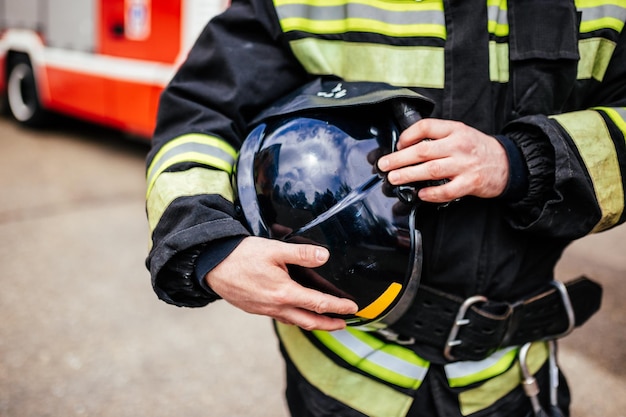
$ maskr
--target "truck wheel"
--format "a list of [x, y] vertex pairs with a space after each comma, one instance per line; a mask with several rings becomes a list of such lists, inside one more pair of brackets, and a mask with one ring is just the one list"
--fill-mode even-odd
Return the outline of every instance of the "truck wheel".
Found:
[[17, 58], [10, 67], [7, 84], [7, 95], [8, 107], [13, 117], [19, 122], [25, 125], [34, 127], [43, 124], [46, 114], [40, 103], [33, 71], [32, 67], [26, 58]]

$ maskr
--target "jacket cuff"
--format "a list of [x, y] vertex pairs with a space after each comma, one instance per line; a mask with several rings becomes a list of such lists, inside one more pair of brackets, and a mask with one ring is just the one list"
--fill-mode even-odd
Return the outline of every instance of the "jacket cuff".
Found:
[[509, 176], [506, 188], [499, 198], [504, 201], [513, 202], [521, 200], [528, 193], [528, 169], [523, 154], [514, 141], [505, 135], [496, 135], [495, 137], [505, 150], [509, 164]]
[[538, 130], [529, 126], [528, 129], [506, 132], [506, 136], [514, 143], [520, 151], [525, 163], [528, 174], [527, 179], [527, 192], [520, 200], [508, 202], [509, 206], [516, 215], [516, 220], [527, 225], [539, 218], [545, 205], [549, 199], [555, 182], [555, 163], [554, 150], [548, 138]]
[[171, 304], [188, 307], [202, 307], [219, 298], [208, 292], [198, 284], [194, 275], [194, 267], [203, 247], [201, 244], [176, 253], [168, 262], [166, 262], [153, 279], [153, 287], [159, 298]]
[[236, 237], [228, 238], [213, 242], [203, 248], [203, 249], [198, 256], [195, 265], [195, 277], [199, 284], [214, 300], [221, 299], [221, 297], [211, 289], [205, 279], [206, 274], [212, 270], [228, 256], [241, 242], [246, 236], [238, 236]]

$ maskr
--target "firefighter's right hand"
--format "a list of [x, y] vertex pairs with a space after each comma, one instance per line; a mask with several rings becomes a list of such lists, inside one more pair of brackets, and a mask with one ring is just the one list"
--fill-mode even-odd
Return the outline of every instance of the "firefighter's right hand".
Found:
[[330, 258], [327, 249], [316, 245], [286, 243], [281, 241], [256, 237], [246, 237], [230, 255], [205, 276], [208, 285], [225, 300], [236, 307], [249, 313], [269, 316], [283, 323], [296, 325], [306, 330], [337, 330], [347, 326], [342, 319], [329, 317], [323, 314], [330, 313], [345, 315], [354, 314], [359, 307], [353, 301], [337, 297], [304, 287], [290, 278], [287, 267], [288, 264], [311, 268], [322, 266]]

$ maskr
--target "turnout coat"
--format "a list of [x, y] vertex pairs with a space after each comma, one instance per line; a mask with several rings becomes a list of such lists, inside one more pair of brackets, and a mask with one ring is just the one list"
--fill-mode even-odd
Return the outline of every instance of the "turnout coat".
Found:
[[[157, 126], [147, 161], [147, 210], [152, 242], [146, 263], [157, 295], [168, 303], [192, 307], [203, 306], [219, 298], [196, 274], [198, 267], [204, 272], [224, 258], [249, 232], [235, 213], [231, 176], [238, 151], [255, 117], [278, 99], [318, 77], [335, 77], [347, 81], [372, 81], [412, 89], [435, 102], [431, 117], [461, 121], [490, 135], [506, 137], [522, 158], [527, 185], [522, 194], [508, 193], [497, 199], [466, 197], [443, 208], [434, 205], [421, 207], [416, 227], [422, 232], [424, 252], [422, 284], [464, 299], [478, 293], [495, 300], [514, 301], [545, 287], [553, 278], [553, 270], [564, 249], [575, 239], [619, 225], [625, 221], [626, 155], [626, 7], [610, 1], [513, 0], [369, 1], [234, 0], [229, 8], [206, 26], [186, 60], [162, 95]], [[420, 357], [439, 365], [447, 362], [438, 351], [419, 345], [411, 348]], [[278, 332], [284, 340], [289, 332]]]

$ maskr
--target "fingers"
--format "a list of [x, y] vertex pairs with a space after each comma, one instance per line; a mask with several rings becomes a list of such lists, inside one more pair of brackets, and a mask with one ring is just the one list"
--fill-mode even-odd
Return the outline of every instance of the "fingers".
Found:
[[288, 300], [282, 300], [288, 302], [289, 307], [278, 310], [274, 316], [278, 320], [285, 323], [296, 325], [306, 330], [336, 330], [345, 328], [346, 324], [343, 319], [328, 316], [325, 314], [346, 315], [357, 313], [358, 307], [353, 301], [347, 299], [335, 297], [318, 291], [299, 286], [299, 288], [293, 288], [290, 292]]
[[427, 187], [421, 188], [418, 192], [418, 197], [420, 200], [432, 203], [447, 203], [457, 199], [466, 194], [466, 189], [462, 186], [459, 180], [447, 182], [441, 185]]
[[275, 241], [271, 241], [278, 244], [279, 250], [274, 254], [282, 261], [287, 264], [291, 264], [311, 268], [320, 266], [327, 262], [330, 256], [329, 252], [326, 248], [319, 246], [307, 244], [291, 244]]
[[250, 237], [245, 239], [231, 254], [207, 275], [206, 280], [213, 289], [229, 303], [249, 313], [268, 316], [285, 323], [294, 324], [306, 329], [335, 330], [345, 327], [344, 320], [326, 316], [326, 314], [348, 315], [353, 314], [358, 310], [358, 306], [351, 300], [337, 297], [305, 287], [292, 280], [286, 265], [298, 265], [308, 269], [323, 265], [329, 259], [329, 252], [325, 248], [313, 245], [285, 243], [277, 240]]
[[378, 165], [380, 170], [387, 173], [387, 178], [390, 184], [395, 185], [418, 183], [422, 185], [428, 181], [447, 180], [443, 185], [427, 186], [419, 190], [418, 197], [423, 201], [439, 203], [453, 200], [469, 195], [485, 198], [493, 198], [501, 194], [505, 188], [508, 180], [508, 160], [503, 148], [496, 139], [460, 122], [432, 119], [423, 119], [406, 129], [400, 137], [397, 151], [379, 158]]
[[411, 165], [403, 165], [390, 171], [387, 176], [389, 182], [395, 185], [406, 184], [413, 182], [429, 180], [439, 180], [454, 177], [458, 171], [458, 167], [452, 158], [442, 158], [421, 162]]
[[307, 331], [318, 330], [331, 331], [344, 329], [346, 327], [346, 323], [343, 319], [314, 314], [308, 311], [294, 308], [295, 309], [285, 310], [283, 315], [279, 317], [275, 317], [275, 319], [282, 323], [297, 326]]
[[347, 315], [356, 313], [358, 309], [357, 304], [349, 299], [336, 297], [322, 292], [307, 288], [301, 286], [301, 290], [295, 291], [290, 301], [295, 305], [308, 311], [314, 312], [318, 314], [325, 314], [330, 313], [334, 314]]
[[404, 149], [425, 139], [436, 140], [450, 136], [451, 134], [466, 125], [462, 123], [454, 121], [429, 118], [422, 119], [405, 130], [401, 134], [398, 141], [398, 150]]
[[400, 168], [418, 164], [436, 158], [432, 148], [428, 142], [423, 142], [407, 148], [393, 152], [382, 157], [378, 161], [378, 167], [381, 171], [386, 172], [392, 171]]
[[397, 151], [393, 152], [382, 157], [378, 160], [378, 168], [384, 172], [388, 172], [400, 168], [446, 157], [450, 155], [453, 151], [452, 147], [454, 144], [449, 141], [442, 140], [450, 137], [462, 124], [458, 122], [434, 119], [422, 119], [405, 130], [400, 136], [397, 147]]
[[331, 317], [325, 314], [344, 315], [350, 315], [357, 312], [358, 306], [352, 301], [344, 298], [340, 298], [311, 289], [303, 287], [294, 281], [290, 281], [289, 285], [285, 286], [282, 291], [274, 292], [260, 309], [256, 313], [270, 316], [284, 323], [296, 325], [306, 330], [336, 330], [345, 328], [346, 324], [343, 319]]

